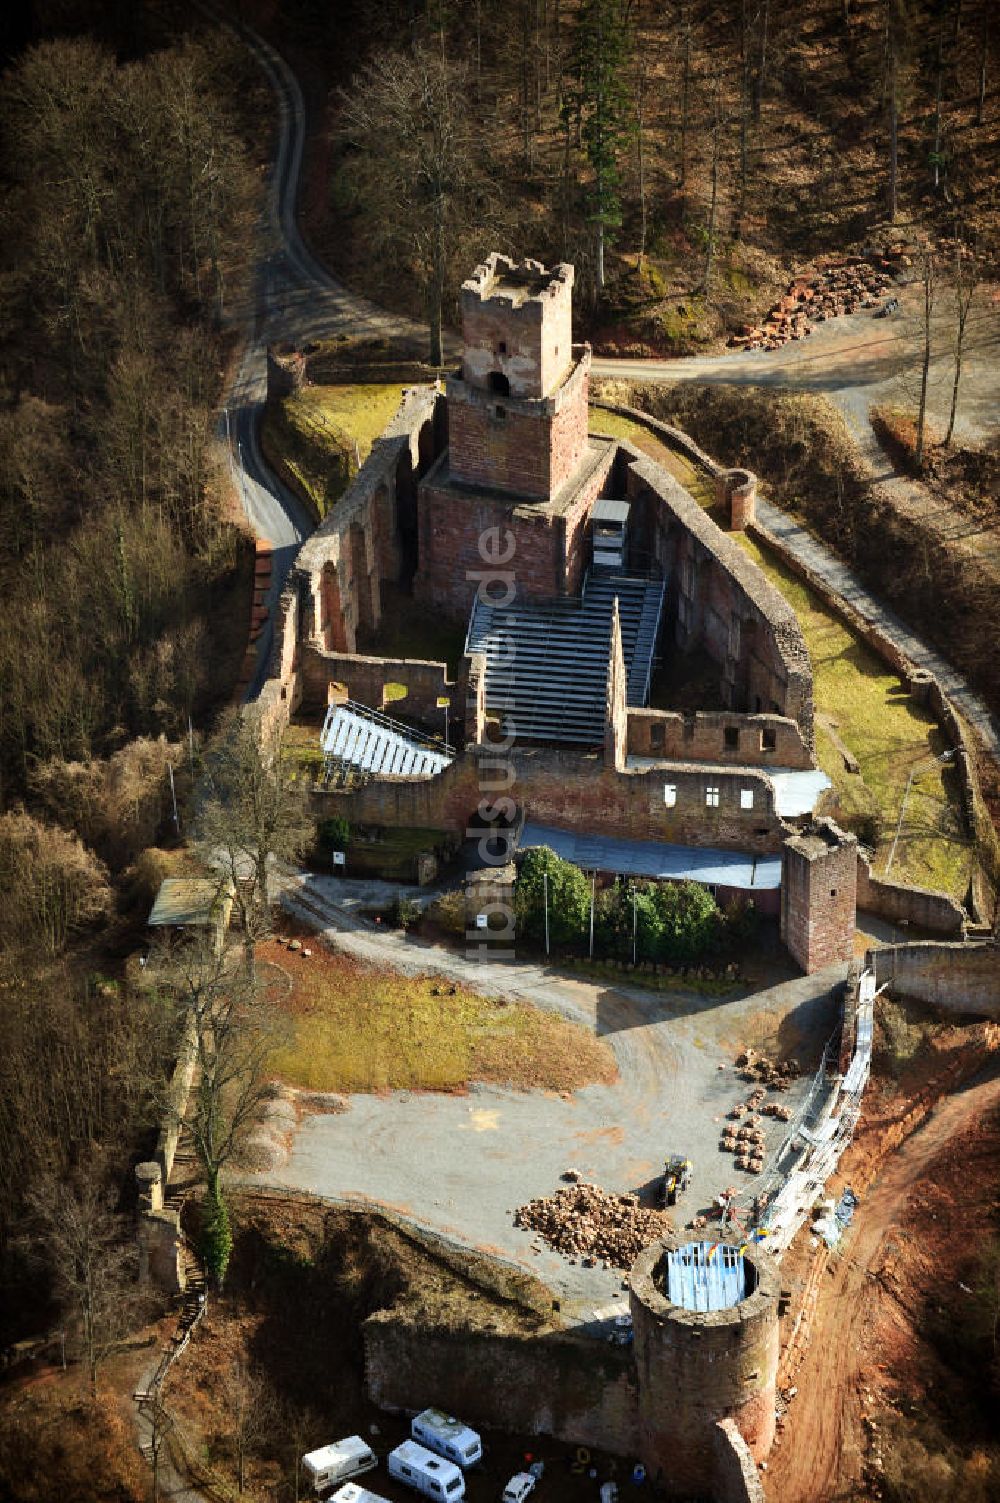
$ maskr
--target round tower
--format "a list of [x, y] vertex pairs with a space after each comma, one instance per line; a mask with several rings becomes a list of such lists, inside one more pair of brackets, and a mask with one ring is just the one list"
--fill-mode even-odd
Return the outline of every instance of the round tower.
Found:
[[668, 1495], [686, 1496], [703, 1492], [715, 1468], [715, 1428], [718, 1420], [732, 1418], [757, 1462], [766, 1457], [774, 1439], [776, 1377], [779, 1351], [778, 1306], [780, 1283], [777, 1267], [759, 1248], [667, 1238], [648, 1246], [637, 1258], [630, 1276], [630, 1298], [639, 1386], [640, 1452], [651, 1478], [658, 1480]]

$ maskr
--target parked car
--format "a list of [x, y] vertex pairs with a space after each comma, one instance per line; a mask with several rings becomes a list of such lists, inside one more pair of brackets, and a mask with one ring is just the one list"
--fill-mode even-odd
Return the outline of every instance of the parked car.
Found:
[[524, 1503], [536, 1486], [537, 1479], [531, 1472], [519, 1471], [512, 1476], [504, 1488], [502, 1496], [502, 1503]]

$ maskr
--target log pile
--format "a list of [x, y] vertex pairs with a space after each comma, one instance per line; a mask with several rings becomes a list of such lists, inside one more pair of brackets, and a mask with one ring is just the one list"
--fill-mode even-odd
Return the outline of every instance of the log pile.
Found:
[[518, 1208], [514, 1215], [514, 1226], [536, 1231], [549, 1246], [568, 1257], [568, 1261], [590, 1267], [602, 1262], [605, 1267], [629, 1270], [641, 1250], [673, 1229], [671, 1219], [665, 1212], [642, 1208], [636, 1194], [614, 1194], [586, 1181], [563, 1187], [553, 1195], [536, 1199]]
[[911, 264], [911, 260], [898, 245], [881, 254], [843, 258], [827, 263], [812, 273], [796, 278], [760, 325], [745, 325], [729, 338], [728, 347], [748, 350], [775, 350], [791, 341], [808, 337], [817, 324], [835, 317], [877, 307], [893, 284], [899, 273]]

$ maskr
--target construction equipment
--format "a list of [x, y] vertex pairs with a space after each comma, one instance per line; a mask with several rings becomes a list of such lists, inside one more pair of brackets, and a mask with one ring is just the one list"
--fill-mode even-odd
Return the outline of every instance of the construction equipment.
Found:
[[663, 1188], [663, 1201], [666, 1206], [672, 1206], [676, 1204], [678, 1194], [686, 1190], [690, 1184], [693, 1170], [692, 1162], [682, 1155], [674, 1154], [665, 1160]]

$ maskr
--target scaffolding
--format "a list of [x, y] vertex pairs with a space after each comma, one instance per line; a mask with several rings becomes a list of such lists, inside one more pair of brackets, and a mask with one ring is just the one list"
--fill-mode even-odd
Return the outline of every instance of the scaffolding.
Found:
[[833, 1049], [833, 1039], [827, 1043], [818, 1069], [804, 1100], [763, 1177], [756, 1195], [762, 1212], [749, 1240], [765, 1242], [770, 1251], [779, 1256], [789, 1245], [823, 1191], [852, 1138], [859, 1118], [863, 1094], [870, 1075], [874, 1016], [875, 972], [866, 969], [860, 976], [854, 1051], [845, 1075], [829, 1079], [827, 1073]]
[[687, 1310], [702, 1313], [730, 1308], [740, 1303], [748, 1292], [744, 1250], [728, 1244], [700, 1241], [687, 1244], [666, 1253], [668, 1297], [671, 1303]]

